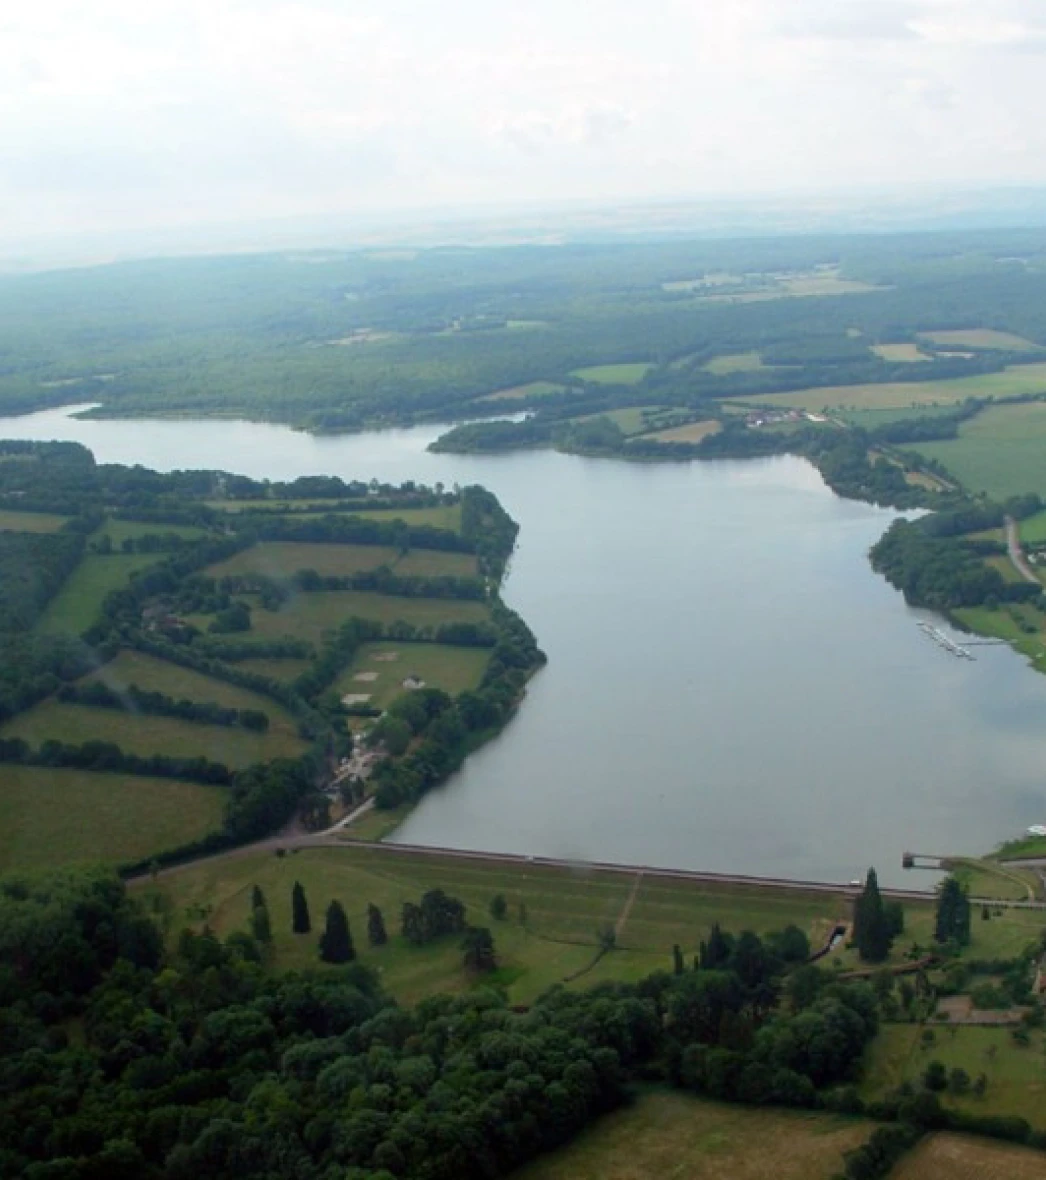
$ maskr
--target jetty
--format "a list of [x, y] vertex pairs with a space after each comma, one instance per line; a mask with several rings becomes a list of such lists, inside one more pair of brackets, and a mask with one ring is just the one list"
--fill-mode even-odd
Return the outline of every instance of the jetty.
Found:
[[920, 621], [917, 626], [940, 646], [951, 654], [957, 657], [972, 660], [976, 658], [965, 646], [958, 644], [936, 626], [926, 621]]

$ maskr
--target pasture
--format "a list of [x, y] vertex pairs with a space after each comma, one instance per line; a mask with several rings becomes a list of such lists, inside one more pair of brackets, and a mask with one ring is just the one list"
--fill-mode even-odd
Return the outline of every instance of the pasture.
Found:
[[1046, 544], [1046, 511], [1042, 511], [1024, 519], [1019, 522], [1019, 533], [1021, 541], [1025, 544], [1038, 545]]
[[288, 657], [286, 658], [254, 658], [238, 661], [235, 666], [249, 672], [265, 676], [282, 683], [290, 683], [310, 667], [310, 661], [306, 659]]
[[[159, 885], [172, 896], [178, 914], [197, 904], [211, 905], [207, 920], [222, 935], [246, 925], [253, 883], [263, 887], [272, 913], [276, 968], [295, 969], [316, 963], [316, 937], [300, 938], [290, 933], [290, 895], [293, 882], [300, 879], [308, 896], [315, 928], [328, 902], [335, 897], [345, 904], [363, 962], [382, 969], [383, 982], [401, 999], [410, 1003], [432, 992], [465, 988], [457, 941], [415, 949], [398, 934], [401, 906], [431, 888], [441, 888], [466, 903], [469, 922], [491, 926], [500, 956], [499, 979], [515, 1002], [529, 1002], [546, 988], [593, 962], [601, 928], [618, 925], [618, 947], [578, 981], [580, 986], [606, 979], [638, 979], [658, 969], [671, 969], [672, 944], [677, 943], [691, 956], [717, 919], [728, 929], [766, 932], [795, 922], [817, 943], [850, 908], [844, 896], [679, 880], [636, 879], [635, 875], [472, 860], [454, 857], [392, 853], [346, 838], [342, 847], [320, 847], [278, 857], [269, 852], [203, 861], [162, 875]], [[368, 901], [382, 908], [391, 937], [390, 945], [374, 950], [366, 945], [365, 918]], [[498, 892], [508, 901], [508, 920], [492, 921], [487, 907]], [[520, 906], [525, 906], [526, 922], [522, 925]]]
[[164, 559], [165, 554], [143, 554], [102, 556], [90, 554], [84, 557], [49, 604], [37, 624], [37, 629], [43, 633], [69, 632], [78, 634], [88, 629], [99, 617], [102, 605], [107, 595], [125, 584], [133, 573], [146, 568]]
[[402, 621], [421, 627], [453, 622], [483, 623], [489, 619], [489, 610], [483, 601], [397, 597], [361, 592], [296, 593], [279, 611], [253, 610], [251, 635], [262, 640], [288, 636], [319, 645], [325, 633], [335, 629], [353, 615], [386, 623]]
[[413, 508], [375, 509], [353, 511], [352, 515], [382, 521], [401, 520], [410, 525], [422, 526], [426, 525], [454, 532], [461, 532], [461, 502], [452, 504]]
[[0, 872], [24, 869], [43, 869], [80, 862], [119, 863], [142, 858], [193, 840], [219, 827], [227, 793], [220, 788], [169, 780], [74, 770], [5, 765], [0, 770]]
[[719, 432], [722, 428], [721, 423], [715, 419], [699, 421], [649, 434], [643, 437], [663, 442], [677, 442], [696, 443], [708, 436]]
[[1046, 1174], [1046, 1155], [1028, 1148], [974, 1137], [941, 1132], [926, 1138], [898, 1163], [890, 1174], [890, 1180], [1041, 1180]]
[[657, 367], [651, 362], [625, 362], [627, 363], [606, 364], [587, 366], [573, 370], [571, 375], [585, 381], [601, 384], [611, 384], [626, 385], [639, 383], [651, 369]]
[[205, 573], [213, 578], [259, 574], [277, 580], [288, 580], [299, 570], [314, 570], [323, 576], [346, 576], [375, 569], [383, 565], [392, 567], [399, 556], [399, 550], [391, 546], [282, 542], [261, 542], [221, 562], [207, 568]]
[[41, 533], [54, 533], [71, 518], [54, 514], [19, 511], [0, 509], [0, 531], [7, 531]]
[[715, 375], [727, 375], [739, 372], [746, 372], [759, 371], [768, 368], [763, 362], [759, 353], [755, 351], [727, 354], [714, 357], [702, 366], [705, 371]]
[[864, 1143], [876, 1126], [871, 1121], [827, 1115], [720, 1104], [673, 1091], [648, 1090], [632, 1104], [598, 1120], [562, 1149], [537, 1159], [515, 1173], [516, 1180], [663, 1180], [668, 1177], [690, 1180], [827, 1180], [841, 1173], [843, 1153]]
[[108, 518], [90, 537], [90, 541], [98, 541], [104, 536], [108, 537], [114, 548], [119, 548], [123, 541], [149, 535], [159, 535], [174, 534], [186, 539], [196, 539], [203, 535], [204, 530], [195, 526], [174, 525]]
[[476, 399], [481, 402], [496, 402], [528, 400], [565, 392], [567, 387], [550, 381], [538, 380], [492, 392]]
[[125, 691], [132, 684], [144, 690], [160, 692], [174, 698], [213, 703], [241, 710], [260, 710], [268, 715], [270, 723], [269, 735], [280, 733], [291, 739], [297, 739], [297, 723], [291, 714], [276, 701], [268, 697], [153, 656], [132, 650], [123, 650], [112, 660], [84, 679], [100, 681], [115, 692]]
[[[1046, 495], [1046, 464], [1042, 461], [1046, 452], [1046, 401], [990, 407], [960, 425], [958, 439], [922, 443], [908, 448], [940, 462], [971, 492], [984, 492], [997, 499], [1030, 492]], [[1046, 366], [1034, 365], [1026, 368], [1044, 369], [1043, 385], [1046, 389]]]
[[1008, 397], [1046, 391], [1046, 363], [1034, 363], [1008, 367], [1000, 372], [966, 377], [913, 382], [873, 383], [808, 389], [778, 394], [759, 395], [748, 400], [761, 405], [782, 408], [797, 408], [815, 411], [826, 409], [890, 409], [930, 405], [955, 405], [969, 398]]
[[870, 346], [872, 352], [883, 360], [890, 363], [911, 363], [928, 361], [932, 358], [921, 350], [916, 343], [901, 343], [877, 344]]
[[[942, 1103], [974, 1113], [1024, 1117], [1037, 1129], [1046, 1129], [1046, 1061], [1042, 1052], [1046, 1043], [1042, 1031], [1032, 1030], [1030, 1044], [1024, 1048], [1014, 1044], [1009, 1028], [963, 1026], [935, 1023], [925, 1026], [914, 1024], [885, 1024], [868, 1049], [860, 1091], [865, 1098], [878, 1097], [907, 1080], [917, 1084], [930, 1061], [939, 1061], [948, 1069], [962, 1067], [973, 1080], [983, 1072], [989, 1081], [984, 1097], [941, 1095]], [[921, 1038], [924, 1027], [933, 1030], [934, 1043], [924, 1048]], [[1042, 1157], [1042, 1175], [1046, 1175], [1046, 1157]]]
[[409, 677], [419, 679], [427, 686], [441, 689], [453, 695], [478, 686], [490, 657], [490, 649], [437, 644], [380, 642], [361, 645], [350, 667], [344, 671], [333, 687], [339, 694], [366, 693], [371, 695], [370, 703], [383, 708], [404, 691], [403, 681]]
[[913, 407], [878, 409], [849, 409], [838, 411], [835, 416], [852, 425], [869, 430], [896, 422], [945, 416], [956, 412], [955, 404], [947, 405], [928, 405]]
[[964, 348], [1014, 351], [1040, 351], [1040, 346], [1025, 338], [1009, 332], [983, 328], [921, 332], [917, 335], [941, 348]]
[[131, 717], [122, 710], [63, 703], [51, 698], [18, 715], [0, 727], [0, 735], [7, 738], [19, 737], [35, 749], [50, 738], [73, 744], [100, 741], [114, 743], [127, 753], [143, 756], [162, 754], [174, 757], [205, 757], [234, 769], [283, 757], [296, 757], [306, 749], [305, 743], [277, 726], [265, 733], [256, 733], [242, 728], [197, 723], [170, 717], [145, 714]]

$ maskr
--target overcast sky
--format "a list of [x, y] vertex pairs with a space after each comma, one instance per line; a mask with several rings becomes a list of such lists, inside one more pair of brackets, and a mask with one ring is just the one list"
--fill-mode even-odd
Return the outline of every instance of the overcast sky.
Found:
[[585, 198], [602, 200], [772, 192], [931, 182], [1046, 183], [1046, 0], [295, 0], [11, 0], [0, 8], [0, 220], [5, 236], [252, 219], [303, 214]]

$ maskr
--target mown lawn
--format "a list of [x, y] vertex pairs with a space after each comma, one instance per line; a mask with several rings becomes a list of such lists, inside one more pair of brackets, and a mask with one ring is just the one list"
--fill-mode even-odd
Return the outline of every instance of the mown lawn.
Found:
[[164, 560], [166, 554], [86, 555], [49, 604], [37, 625], [37, 629], [45, 633], [66, 632], [80, 634], [97, 621], [105, 598], [111, 591], [124, 585], [133, 573]]
[[898, 1163], [890, 1174], [890, 1180], [1042, 1180], [1046, 1175], [1046, 1154], [1010, 1144], [949, 1133], [937, 1133], [924, 1140]]
[[[370, 693], [372, 704], [383, 707], [404, 691], [403, 682], [407, 677], [419, 678], [428, 686], [442, 689], [452, 695], [478, 686], [490, 657], [490, 649], [419, 643], [396, 643], [382, 642], [364, 644], [358, 651], [352, 664], [335, 683], [335, 690], [340, 693]], [[376, 679], [359, 680], [360, 675]]]
[[758, 1180], [828, 1180], [842, 1171], [843, 1153], [864, 1143], [876, 1126], [869, 1121], [836, 1116], [723, 1105], [672, 1091], [645, 1091], [632, 1105], [600, 1119], [570, 1144], [551, 1155], [537, 1159], [514, 1174], [516, 1180]]
[[117, 863], [138, 859], [193, 840], [219, 827], [228, 792], [220, 788], [167, 780], [112, 774], [98, 774], [70, 769], [35, 768], [6, 765], [0, 768], [0, 871], [49, 868], [79, 862]]
[[189, 757], [202, 756], [235, 769], [281, 757], [295, 757], [304, 751], [306, 743], [277, 726], [263, 734], [236, 727], [201, 724], [168, 717], [149, 715], [132, 716], [121, 710], [61, 703], [52, 698], [13, 718], [0, 729], [0, 736], [21, 738], [35, 749], [48, 739], [56, 739], [73, 745], [95, 740], [115, 743], [125, 752], [143, 756], [154, 754]]

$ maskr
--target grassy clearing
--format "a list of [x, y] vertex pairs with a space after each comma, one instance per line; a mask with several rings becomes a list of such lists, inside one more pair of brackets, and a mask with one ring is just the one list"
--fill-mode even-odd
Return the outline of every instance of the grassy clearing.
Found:
[[277, 579], [289, 579], [297, 570], [312, 569], [323, 575], [344, 576], [375, 569], [382, 565], [394, 566], [400, 552], [393, 547], [289, 542], [262, 542], [206, 569], [206, 574], [215, 578], [249, 574], [260, 574]]
[[649, 434], [644, 437], [664, 442], [681, 442], [696, 443], [708, 436], [719, 432], [722, 428], [721, 423], [716, 420], [703, 420]]
[[1046, 1157], [1043, 1153], [1019, 1146], [948, 1133], [938, 1133], [920, 1143], [914, 1150], [901, 1160], [890, 1174], [890, 1180], [1041, 1180], [1046, 1174]]
[[[921, 454], [938, 460], [971, 492], [985, 492], [998, 499], [1028, 492], [1046, 493], [1046, 464], [1042, 461], [1046, 450], [1046, 401], [991, 407], [961, 424], [958, 439], [924, 443], [912, 448]], [[1044, 371], [1039, 386], [1046, 391], [1046, 366], [1024, 366]]]
[[1039, 893], [1040, 887], [1037, 875], [1027, 870], [1012, 868], [1008, 869], [986, 860], [971, 860], [956, 862], [953, 872], [971, 896], [1018, 900], [1034, 899]]
[[539, 380], [499, 390], [481, 397], [476, 400], [483, 402], [517, 401], [543, 397], [564, 392], [566, 387], [553, 382]]
[[291, 636], [317, 645], [324, 635], [353, 615], [388, 623], [400, 620], [419, 626], [435, 626], [449, 622], [484, 622], [490, 617], [486, 604], [478, 601], [397, 597], [358, 592], [298, 593], [278, 612], [256, 609], [252, 615], [252, 636], [265, 640], [278, 637]]
[[98, 541], [104, 536], [108, 536], [113, 546], [118, 548], [124, 540], [150, 535], [174, 534], [187, 539], [194, 539], [203, 535], [204, 530], [191, 526], [177, 526], [147, 522], [118, 520], [109, 518], [90, 537], [90, 541]]
[[749, 372], [763, 370], [770, 367], [764, 364], [759, 353], [754, 351], [740, 353], [724, 354], [713, 358], [701, 367], [712, 375], [727, 375], [739, 372]]
[[824, 409], [879, 409], [942, 404], [955, 405], [970, 397], [1005, 397], [1046, 391], [1046, 363], [1035, 363], [1009, 367], [997, 373], [967, 377], [916, 382], [879, 383], [818, 388], [779, 394], [763, 395], [749, 400], [768, 406], [800, 408], [816, 411]]
[[894, 343], [892, 344], [878, 344], [870, 346], [872, 352], [885, 361], [892, 363], [908, 363], [929, 361], [933, 359], [925, 353], [914, 343]]
[[121, 710], [67, 704], [49, 699], [10, 720], [0, 730], [4, 737], [20, 737], [35, 748], [48, 739], [58, 739], [73, 745], [96, 740], [116, 743], [126, 752], [146, 756], [156, 753], [189, 757], [203, 756], [235, 769], [281, 757], [295, 757], [304, 751], [305, 743], [276, 725], [265, 734], [256, 734], [241, 728], [200, 724], [163, 716], [143, 715], [131, 718]]
[[166, 780], [86, 772], [77, 770], [4, 766], [0, 775], [0, 870], [49, 868], [78, 862], [118, 863], [139, 858], [197, 839], [220, 825], [226, 792], [219, 788]]
[[174, 698], [216, 703], [223, 706], [243, 710], [261, 710], [270, 718], [269, 735], [282, 734], [296, 741], [297, 723], [290, 713], [277, 702], [268, 697], [143, 653], [125, 649], [86, 680], [99, 680], [115, 691], [124, 691], [131, 683], [147, 691], [158, 691]]
[[582, 367], [572, 371], [572, 375], [586, 381], [602, 384], [638, 384], [650, 370], [656, 367], [652, 362], [636, 362], [631, 363], [606, 364]]
[[[404, 691], [402, 681], [409, 676], [420, 678], [426, 685], [442, 689], [453, 695], [478, 686], [490, 657], [488, 649], [419, 643], [382, 643], [366, 643], [359, 649], [352, 665], [343, 673], [334, 686], [339, 693], [370, 693], [372, 703], [382, 708]], [[377, 678], [360, 681], [360, 676]], [[382, 658], [390, 655], [396, 656], [393, 660]]]
[[[983, 1072], [989, 1080], [984, 1098], [941, 1095], [945, 1105], [987, 1115], [1007, 1115], [1023, 1117], [1039, 1130], [1046, 1127], [1046, 1061], [1043, 1051], [1046, 1041], [1040, 1031], [1032, 1031], [1030, 1044], [1024, 1048], [1014, 1045], [1010, 1029], [932, 1024], [935, 1042], [927, 1049], [920, 1044], [924, 1026], [912, 1024], [884, 1025], [868, 1050], [861, 1090], [865, 1097], [879, 1096], [906, 1081], [917, 1082], [931, 1061], [940, 1061], [948, 1069], [962, 1067], [973, 1079]], [[1046, 1175], [1046, 1157], [1041, 1157], [1043, 1169], [1042, 1175]]]
[[843, 1153], [863, 1143], [875, 1127], [871, 1122], [834, 1116], [722, 1105], [674, 1092], [654, 1091], [645, 1093], [631, 1106], [602, 1118], [567, 1146], [517, 1171], [515, 1180], [663, 1180], [668, 1177], [692, 1180], [827, 1180], [841, 1171]]
[[39, 533], [51, 533], [55, 532], [68, 521], [69, 517], [45, 513], [24, 512], [5, 510], [0, 510], [0, 531], [9, 531]]
[[1025, 544], [1038, 545], [1046, 544], [1046, 511], [1038, 513], [1019, 522], [1019, 533], [1021, 541]]
[[99, 616], [102, 604], [109, 593], [125, 584], [134, 572], [147, 568], [165, 558], [163, 554], [106, 555], [87, 555], [79, 564], [50, 603], [38, 623], [36, 628], [44, 633], [67, 632], [79, 634], [91, 626]]
[[921, 332], [919, 336], [937, 346], [947, 348], [992, 349], [1010, 351], [1040, 351], [1040, 346], [1027, 339], [1012, 333], [990, 329], [973, 329]]

